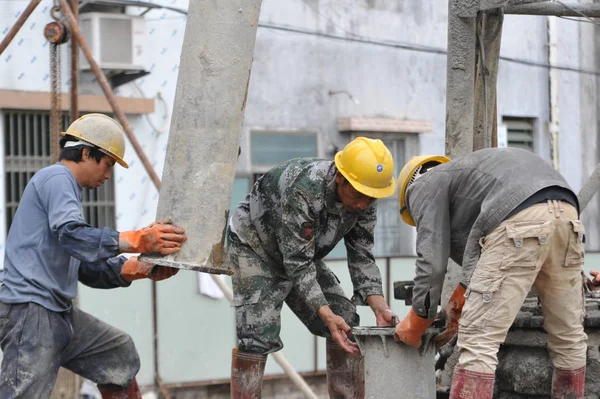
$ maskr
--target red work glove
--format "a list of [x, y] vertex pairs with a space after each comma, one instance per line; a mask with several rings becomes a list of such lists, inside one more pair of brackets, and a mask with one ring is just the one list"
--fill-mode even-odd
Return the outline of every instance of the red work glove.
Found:
[[418, 316], [411, 307], [408, 314], [396, 327], [394, 338], [397, 342], [403, 342], [416, 348], [420, 348], [422, 341], [422, 337], [429, 326], [433, 323], [434, 319], [429, 319]]
[[439, 347], [446, 345], [458, 332], [458, 323], [461, 316], [463, 307], [465, 302], [465, 296], [466, 288], [460, 283], [455, 289], [447, 305], [439, 314], [446, 320], [446, 326], [445, 330], [434, 338], [435, 343]]
[[591, 270], [590, 273], [594, 278], [595, 279], [591, 280], [589, 278], [585, 278], [587, 279], [586, 284], [588, 288], [592, 291], [600, 290], [600, 273], [597, 271]]
[[167, 255], [175, 253], [179, 251], [183, 243], [187, 238], [184, 234], [184, 230], [176, 226], [172, 225], [170, 220], [164, 220], [155, 222], [144, 228], [138, 230], [132, 231], [121, 232], [119, 236], [119, 247], [121, 252], [140, 253], [156, 252], [162, 255]]
[[131, 282], [140, 279], [148, 278], [155, 281], [163, 280], [171, 277], [177, 273], [179, 269], [161, 266], [157, 266], [146, 262], [139, 261], [137, 257], [132, 257], [123, 264], [120, 274], [124, 281]]

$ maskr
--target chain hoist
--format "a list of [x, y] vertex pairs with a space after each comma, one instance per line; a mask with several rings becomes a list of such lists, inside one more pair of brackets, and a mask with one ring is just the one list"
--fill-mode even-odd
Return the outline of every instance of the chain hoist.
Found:
[[58, 15], [60, 8], [56, 0], [55, 1], [50, 13], [54, 21], [47, 24], [44, 29], [44, 37], [49, 41], [50, 79], [50, 95], [51, 99], [50, 120], [50, 138], [52, 162], [54, 162], [58, 159], [59, 149], [59, 143], [61, 128], [62, 115], [61, 102], [61, 58], [60, 45], [66, 43], [69, 39], [69, 31], [64, 23], [62, 23]]

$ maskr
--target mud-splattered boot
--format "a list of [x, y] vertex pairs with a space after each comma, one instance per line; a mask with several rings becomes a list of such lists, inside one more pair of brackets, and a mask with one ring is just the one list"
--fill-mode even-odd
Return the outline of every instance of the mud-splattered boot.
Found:
[[326, 353], [327, 361], [326, 366], [328, 388], [330, 399], [364, 399], [365, 395], [364, 364], [364, 357], [360, 354], [349, 354], [334, 342], [328, 339], [326, 342]]
[[129, 387], [125, 388], [113, 385], [97, 385], [103, 399], [142, 399], [142, 396], [139, 387], [135, 378], [130, 382]]
[[450, 399], [461, 399], [465, 398], [482, 399], [492, 399], [494, 387], [495, 375], [493, 374], [483, 373], [459, 368], [455, 368], [453, 373], [452, 384], [450, 395]]
[[263, 377], [267, 356], [253, 353], [240, 352], [236, 347], [232, 352], [231, 385], [231, 399], [260, 399], [262, 395], [262, 387]]
[[580, 399], [584, 398], [584, 386], [586, 370], [586, 366], [573, 370], [565, 370], [557, 368], [554, 369], [552, 381], [552, 388], [551, 399]]

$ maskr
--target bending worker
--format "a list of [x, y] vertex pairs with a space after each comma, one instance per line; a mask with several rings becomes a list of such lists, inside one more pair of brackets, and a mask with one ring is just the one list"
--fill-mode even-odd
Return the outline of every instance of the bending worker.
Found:
[[492, 148], [474, 152], [451, 161], [444, 156], [422, 156], [411, 159], [404, 167], [399, 176], [400, 213], [403, 220], [417, 229], [417, 258], [413, 303], [408, 315], [397, 325], [395, 335], [398, 340], [419, 348], [422, 334], [432, 323], [441, 294], [448, 258], [462, 266], [463, 281], [455, 290], [445, 310], [447, 317], [447, 329], [440, 337], [439, 344], [444, 344], [458, 331], [459, 360], [453, 375], [450, 398], [492, 399], [498, 350], [533, 285], [541, 301], [549, 351], [555, 367], [553, 377], [552, 398], [583, 398], [586, 363], [586, 335], [583, 328], [583, 297], [581, 269], [584, 259], [584, 228], [579, 220], [578, 199], [561, 175], [542, 159], [528, 151], [512, 148]]
[[124, 160], [125, 142], [121, 126], [107, 115], [89, 114], [72, 123], [60, 141], [61, 152], [59, 162], [37, 172], [27, 184], [9, 231], [6, 244], [3, 281], [0, 291], [0, 343], [3, 355], [0, 373], [0, 398], [49, 398], [60, 367], [64, 367], [96, 383], [103, 398], [142, 398], [135, 378], [140, 366], [138, 355], [130, 336], [73, 306], [72, 301], [76, 296], [78, 281], [93, 288], [128, 287], [133, 280], [144, 278], [161, 280], [174, 275], [177, 269], [156, 266], [118, 255], [124, 252], [136, 253], [155, 252], [165, 255], [177, 252], [186, 238], [182, 229], [160, 222], [136, 231], [119, 232], [109, 228], [100, 229], [90, 226], [84, 219], [82, 212], [82, 188], [97, 188], [110, 178], [115, 163], [128, 167]]
[[[231, 398], [261, 398], [262, 380], [267, 354], [278, 351], [284, 346], [280, 338], [280, 312], [284, 301], [313, 334], [327, 338], [327, 372], [329, 391], [331, 398], [364, 398], [363, 361], [356, 344], [350, 339], [351, 327], [360, 324], [355, 305], [369, 305], [375, 314], [378, 325], [391, 325], [393, 315], [383, 297], [381, 276], [371, 251], [377, 211], [376, 199], [392, 196], [395, 190], [394, 167], [390, 152], [381, 141], [360, 137], [350, 143], [330, 161], [311, 158], [292, 159], [272, 169], [257, 180], [252, 191], [235, 210], [230, 220], [228, 233], [230, 262], [233, 269], [233, 285], [237, 332], [239, 343], [232, 355]], [[352, 300], [347, 299], [336, 276], [322, 260], [343, 238], [347, 249], [348, 265], [354, 289]]]

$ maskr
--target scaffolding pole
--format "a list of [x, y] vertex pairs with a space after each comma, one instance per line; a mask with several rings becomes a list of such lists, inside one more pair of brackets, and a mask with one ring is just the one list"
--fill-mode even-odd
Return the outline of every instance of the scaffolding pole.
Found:
[[33, 11], [34, 11], [41, 1], [42, 0], [32, 0], [21, 14], [15, 23], [0, 43], [0, 56], [8, 46], [24, 24]]
[[158, 191], [160, 188], [160, 180], [138, 141], [134, 134], [130, 125], [124, 113], [119, 105], [109, 84], [105, 76], [96, 61], [95, 61], [88, 45], [80, 30], [78, 23], [69, 5], [66, 0], [60, 0], [61, 6], [61, 11], [66, 18], [70, 26], [72, 35], [75, 37], [94, 74], [108, 101], [115, 115], [121, 124], [127, 136], [150, 178]]

